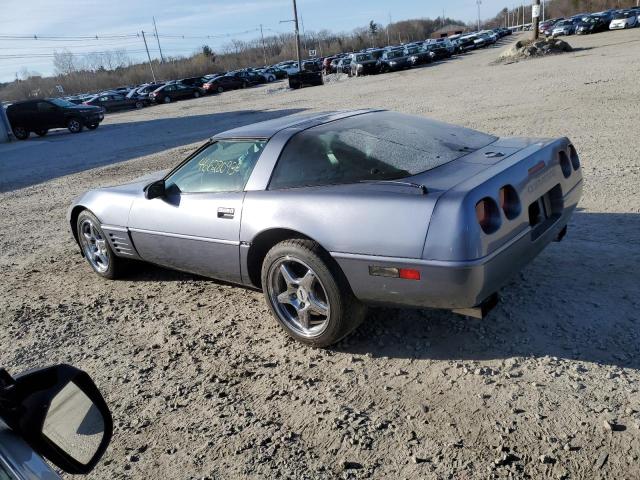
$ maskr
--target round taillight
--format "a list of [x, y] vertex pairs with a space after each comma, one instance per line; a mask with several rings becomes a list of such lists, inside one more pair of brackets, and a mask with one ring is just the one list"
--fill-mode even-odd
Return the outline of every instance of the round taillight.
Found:
[[580, 167], [580, 161], [576, 150], [573, 145], [569, 145], [570, 159], [574, 170], [577, 171]]
[[520, 214], [521, 210], [521, 205], [518, 194], [514, 188], [510, 185], [505, 185], [500, 189], [499, 194], [499, 203], [500, 207], [503, 211], [507, 219], [512, 220], [516, 218]]
[[477, 220], [480, 226], [485, 233], [488, 234], [494, 233], [500, 227], [501, 219], [498, 206], [493, 198], [485, 197], [476, 204], [476, 214]]
[[572, 170], [570, 161], [565, 151], [560, 151], [559, 154], [559, 160], [562, 171], [564, 177], [567, 178], [571, 175]]

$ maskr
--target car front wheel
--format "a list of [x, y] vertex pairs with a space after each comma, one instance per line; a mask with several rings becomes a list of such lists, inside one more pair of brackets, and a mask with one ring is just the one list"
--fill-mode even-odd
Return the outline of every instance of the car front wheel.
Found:
[[169, 96], [165, 96], [163, 100], [163, 104], [164, 103], [166, 104], [171, 103], [171, 98]]
[[105, 235], [100, 226], [99, 220], [88, 210], [84, 210], [79, 214], [76, 226], [77, 237], [84, 256], [87, 261], [95, 273], [105, 278], [114, 279], [118, 277], [123, 267], [123, 260], [115, 255], [110, 246]]
[[351, 291], [346, 279], [329, 255], [314, 241], [302, 239], [290, 239], [277, 244], [267, 253], [262, 266], [261, 278], [265, 298], [275, 318], [287, 333], [300, 342], [317, 347], [324, 347], [334, 344], [354, 330], [363, 320], [366, 310], [362, 303], [357, 300]]
[[80, 120], [76, 119], [77, 118], [73, 118], [68, 121], [67, 126], [68, 130], [72, 133], [80, 133], [82, 130], [83, 126]]
[[195, 97], [193, 98], [198, 98], [200, 97], [200, 93], [197, 91], [195, 91], [193, 95]]

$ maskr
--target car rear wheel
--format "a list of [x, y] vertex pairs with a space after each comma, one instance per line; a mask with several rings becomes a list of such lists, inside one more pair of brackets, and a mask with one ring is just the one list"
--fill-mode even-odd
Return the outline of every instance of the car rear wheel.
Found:
[[171, 103], [171, 98], [169, 96], [165, 96], [163, 99], [163, 103], [167, 104], [170, 103]]
[[218, 86], [217, 88], [217, 92], [219, 93], [223, 93], [224, 92], [224, 88], [222, 86]]
[[195, 91], [193, 95], [195, 97], [193, 98], [198, 98], [200, 97], [200, 93], [197, 91]]
[[83, 127], [82, 123], [79, 119], [73, 118], [67, 122], [67, 126], [68, 130], [72, 133], [79, 133], [81, 132]]
[[114, 279], [118, 277], [122, 270], [124, 264], [123, 260], [115, 255], [110, 246], [105, 235], [100, 226], [99, 220], [88, 210], [84, 210], [79, 215], [77, 221], [76, 228], [78, 240], [84, 256], [87, 261], [95, 273], [105, 278]]
[[16, 138], [20, 140], [25, 140], [29, 138], [30, 132], [26, 128], [19, 126], [18, 127], [14, 127], [12, 130]]
[[136, 109], [140, 109], [144, 107], [144, 103], [140, 101], [138, 101], [135, 103], [135, 107]]
[[93, 130], [97, 129], [99, 125], [98, 123], [93, 123], [95, 124], [91, 124], [87, 125], [87, 127], [89, 130]]
[[285, 331], [296, 340], [315, 347], [325, 347], [337, 342], [356, 328], [363, 320], [366, 310], [363, 304], [357, 300], [349, 288], [347, 280], [328, 254], [314, 241], [302, 239], [290, 239], [277, 244], [267, 253], [262, 266], [261, 279], [266, 300], [274, 316]]
[[37, 129], [39, 130], [35, 130], [35, 132], [38, 136], [43, 137], [48, 133], [48, 129]]

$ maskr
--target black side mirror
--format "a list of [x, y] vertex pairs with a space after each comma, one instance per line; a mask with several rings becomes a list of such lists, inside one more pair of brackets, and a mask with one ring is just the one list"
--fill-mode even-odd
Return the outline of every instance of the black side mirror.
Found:
[[154, 182], [146, 186], [144, 190], [146, 199], [151, 199], [165, 196], [166, 192], [165, 181], [162, 179]]
[[68, 365], [58, 365], [25, 373], [13, 379], [4, 369], [0, 369], [0, 416], [13, 431], [20, 436], [38, 453], [66, 472], [73, 474], [86, 474], [92, 470], [105, 452], [113, 434], [113, 423], [109, 409], [100, 392], [87, 373]]

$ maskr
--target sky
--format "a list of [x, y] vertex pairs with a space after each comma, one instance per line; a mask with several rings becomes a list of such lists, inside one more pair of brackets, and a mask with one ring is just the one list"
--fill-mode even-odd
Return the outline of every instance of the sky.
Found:
[[[205, 42], [215, 50], [232, 39], [249, 40], [260, 37], [259, 27], [262, 23], [265, 35], [293, 31], [293, 24], [280, 21], [293, 19], [292, 0], [180, 0], [28, 0], [0, 0], [0, 82], [13, 80], [22, 69], [45, 75], [53, 74], [52, 51], [65, 49], [78, 54], [124, 48], [131, 59], [141, 60], [146, 57], [143, 39], [134, 35], [140, 31], [153, 32], [152, 16], [155, 16], [159, 35], [180, 35], [203, 38], [160, 38], [164, 55], [189, 55]], [[346, 31], [367, 25], [371, 19], [382, 25], [404, 19], [443, 16], [468, 21], [477, 21], [477, 0], [298, 0], [298, 13], [305, 31], [327, 29], [337, 32]], [[512, 7], [520, 2], [512, 0], [482, 0], [481, 15], [482, 19], [494, 17], [504, 6]], [[68, 37], [85, 37], [97, 35], [99, 39], [34, 39], [33, 36]], [[148, 39], [152, 57], [159, 57], [155, 36]], [[32, 37], [18, 40], [8, 36]]]

